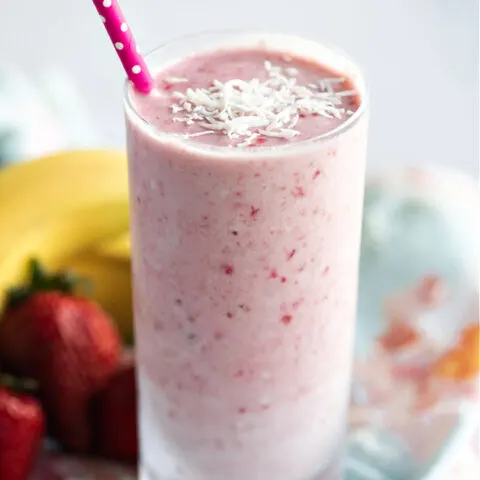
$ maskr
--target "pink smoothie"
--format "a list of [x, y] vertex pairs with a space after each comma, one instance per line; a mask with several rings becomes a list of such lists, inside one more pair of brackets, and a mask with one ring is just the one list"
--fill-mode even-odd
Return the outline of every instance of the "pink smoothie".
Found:
[[260, 44], [253, 48], [223, 48], [193, 55], [157, 68], [155, 93], [144, 97], [131, 92], [127, 107], [127, 128], [130, 169], [135, 317], [140, 396], [141, 464], [143, 480], [340, 480], [339, 465], [348, 401], [355, 314], [367, 123], [364, 108], [363, 88], [345, 71], [333, 71], [321, 58], [304, 56], [289, 50], [272, 51]]

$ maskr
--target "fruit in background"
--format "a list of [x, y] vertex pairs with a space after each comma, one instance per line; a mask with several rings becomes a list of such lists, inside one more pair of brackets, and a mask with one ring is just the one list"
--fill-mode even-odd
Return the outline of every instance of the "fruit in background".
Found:
[[39, 344], [47, 347], [39, 349], [37, 378], [39, 382], [41, 399], [47, 414], [52, 433], [68, 449], [78, 452], [87, 452], [91, 447], [91, 427], [88, 420], [88, 402], [91, 396], [106, 383], [117, 367], [121, 352], [121, 344], [118, 334], [111, 321], [98, 305], [87, 300], [53, 292], [38, 294], [31, 307], [34, 312], [38, 311], [36, 330]]
[[124, 341], [128, 345], [133, 344], [133, 317], [131, 271], [130, 234], [128, 230], [96, 245], [92, 249], [64, 261], [59, 268], [68, 270], [90, 280], [93, 286], [90, 296], [101, 305], [115, 320]]
[[34, 461], [41, 445], [44, 432], [45, 422], [44, 415], [40, 405], [35, 399], [22, 395], [18, 395], [0, 387], [0, 480], [27, 480]]
[[420, 338], [419, 332], [407, 322], [397, 318], [393, 318], [389, 320], [386, 331], [377, 339], [378, 343], [388, 352], [396, 352], [410, 348], [419, 342]]
[[[125, 154], [121, 152], [94, 150], [96, 151], [81, 150], [64, 152], [6, 168], [0, 171], [0, 225], [10, 231], [17, 231], [18, 227], [29, 227], [31, 223], [38, 222], [45, 218], [51, 218], [75, 210], [120, 198], [125, 198], [128, 194], [127, 164]], [[0, 254], [5, 253], [0, 247]], [[0, 245], [5, 244], [2, 238]]]
[[124, 261], [130, 262], [131, 258], [130, 232], [127, 231], [116, 237], [108, 240], [99, 244], [94, 250], [96, 254], [106, 257]]
[[99, 243], [128, 230], [128, 186], [125, 154], [105, 151], [76, 151], [67, 152], [6, 168], [0, 172], [0, 223], [2, 230], [0, 237], [0, 309], [4, 300], [4, 292], [9, 286], [23, 280], [25, 258], [36, 257], [43, 261], [48, 268], [55, 269], [67, 258], [82, 251], [90, 249]]
[[5, 292], [10, 285], [21, 283], [25, 278], [25, 260], [34, 257], [39, 259], [47, 267], [52, 270], [57, 270], [67, 258], [88, 248], [118, 231], [123, 230], [128, 222], [128, 205], [126, 201], [100, 205], [78, 212], [71, 212], [37, 228], [18, 235], [16, 244], [11, 246], [10, 250], [0, 258], [0, 309], [5, 300]]
[[443, 354], [439, 358], [434, 366], [434, 373], [437, 377], [453, 380], [469, 380], [477, 378], [480, 373], [480, 326], [477, 322], [466, 326], [460, 333], [460, 337], [457, 343]]
[[10, 288], [7, 292], [7, 306], [0, 319], [0, 364], [4, 372], [23, 377], [35, 378], [34, 363], [34, 354], [36, 350], [34, 331], [32, 327], [33, 317], [29, 315], [29, 308], [18, 308], [28, 297], [37, 292], [46, 291], [70, 292], [73, 287], [73, 279], [67, 274], [63, 273], [47, 275], [37, 260], [31, 260], [28, 269], [30, 277], [28, 283]]
[[76, 276], [87, 279], [91, 286], [87, 293], [90, 298], [100, 304], [105, 311], [114, 319], [124, 342], [129, 345], [133, 344], [132, 300], [130, 263], [107, 257], [100, 256], [95, 253], [85, 252], [66, 260], [60, 267], [66, 269]]
[[[71, 282], [58, 275], [49, 276], [42, 272], [34, 261], [32, 265], [32, 281], [30, 285], [12, 291], [10, 299], [0, 324], [1, 359], [15, 370], [26, 368], [26, 373], [39, 382], [39, 395], [46, 412], [51, 432], [68, 449], [83, 453], [90, 450], [92, 438], [88, 415], [88, 403], [91, 396], [105, 384], [116, 369], [120, 360], [121, 344], [118, 333], [113, 323], [103, 310], [94, 302], [71, 294]], [[16, 360], [20, 365], [11, 365]]]
[[94, 453], [111, 459], [133, 463], [137, 461], [138, 453], [137, 423], [135, 369], [133, 356], [127, 354], [123, 360], [121, 365], [105, 386], [92, 398], [91, 405], [92, 422], [94, 433]]

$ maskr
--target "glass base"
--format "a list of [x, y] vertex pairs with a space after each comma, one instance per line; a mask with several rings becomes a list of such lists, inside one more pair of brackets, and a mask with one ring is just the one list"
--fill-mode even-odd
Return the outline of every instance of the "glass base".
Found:
[[[342, 467], [337, 460], [333, 465], [330, 466], [320, 474], [316, 475], [312, 478], [304, 479], [293, 479], [296, 480], [340, 480], [344, 479], [342, 472]], [[173, 477], [161, 477], [155, 474], [148, 466], [143, 464], [144, 465], [140, 465], [139, 472], [139, 480], [198, 480], [196, 479], [184, 479], [176, 475]], [[271, 479], [249, 479], [244, 480], [273, 480]], [[227, 479], [221, 479], [224, 480], [229, 480]]]

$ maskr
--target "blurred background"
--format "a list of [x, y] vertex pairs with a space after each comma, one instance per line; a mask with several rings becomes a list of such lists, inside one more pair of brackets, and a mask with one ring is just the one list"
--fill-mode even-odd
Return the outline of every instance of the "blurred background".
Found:
[[[478, 177], [478, 12], [477, 0], [388, 0], [296, 0], [291, 2], [247, 0], [235, 3], [221, 0], [180, 0], [172, 3], [167, 0], [122, 0], [121, 4], [144, 52], [169, 39], [199, 30], [225, 28], [252, 28], [295, 33], [340, 46], [357, 59], [365, 67], [372, 93], [372, 116], [369, 164], [371, 169], [386, 166], [438, 164], [455, 166]], [[14, 67], [31, 76], [41, 77], [41, 86], [64, 119], [60, 123], [63, 129], [69, 125], [69, 141], [74, 144], [95, 143], [104, 146], [123, 146], [123, 133], [121, 102], [123, 73], [90, 0], [72, 1], [45, 0], [27, 3], [16, 0], [0, 0], [0, 72]], [[65, 73], [72, 79], [81, 96], [80, 102], [65, 79]], [[0, 129], [6, 119], [0, 93]], [[81, 111], [74, 122], [67, 122], [72, 110]], [[37, 140], [42, 148], [48, 148], [47, 138]], [[65, 100], [59, 107], [57, 100], [63, 96]]]
[[[173, 38], [198, 31], [234, 28], [276, 31], [297, 34], [343, 48], [363, 66], [371, 91], [371, 122], [360, 269], [357, 341], [346, 461], [348, 480], [471, 480], [480, 478], [478, 419], [480, 325], [478, 315], [478, 260], [480, 256], [480, 201], [478, 186], [479, 9], [478, 0], [238, 0], [119, 0], [143, 53]], [[100, 391], [85, 389], [83, 400], [68, 420], [92, 433], [92, 442], [83, 449], [71, 447], [72, 438], [58, 433], [44, 443], [44, 432], [39, 429], [17, 443], [15, 435], [0, 435], [0, 478], [14, 478], [1, 469], [19, 463], [8, 456], [12, 443], [28, 450], [25, 480], [38, 450], [43, 452], [29, 480], [88, 478], [137, 479], [134, 469], [120, 472], [118, 465], [56, 454], [59, 447], [134, 464], [137, 456], [134, 373], [131, 268], [126, 157], [123, 152], [124, 134], [122, 106], [123, 72], [91, 0], [0, 0], [0, 167], [40, 156], [40, 160], [0, 169], [0, 363], [0, 382], [14, 370], [7, 364], [9, 347], [26, 336], [8, 328], [7, 292], [14, 286], [25, 288], [31, 258], [38, 259], [52, 276], [32, 267], [31, 280], [58, 291], [58, 281], [84, 279], [68, 294], [93, 298], [107, 315], [103, 323], [115, 322], [121, 336], [116, 341], [123, 358]], [[36, 413], [55, 425], [66, 397], [61, 375], [49, 394], [56, 407], [47, 411], [42, 398]], [[92, 366], [90, 355], [105, 338], [91, 334], [91, 350], [83, 351]], [[64, 377], [85, 376], [82, 361]], [[76, 352], [77, 335], [70, 334], [65, 348]], [[0, 428], [7, 396], [0, 388]], [[119, 398], [126, 407], [117, 419], [115, 407]], [[86, 413], [94, 406], [95, 422]]]

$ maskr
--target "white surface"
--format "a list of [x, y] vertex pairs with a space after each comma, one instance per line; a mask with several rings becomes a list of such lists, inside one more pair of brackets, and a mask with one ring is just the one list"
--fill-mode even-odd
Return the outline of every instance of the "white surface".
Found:
[[[148, 50], [168, 39], [201, 30], [229, 28], [249, 28], [294, 33], [336, 45], [346, 50], [364, 66], [371, 89], [372, 103], [369, 163], [371, 167], [405, 164], [436, 163], [455, 166], [478, 176], [478, 19], [478, 0], [242, 0], [235, 2], [224, 0], [120, 0], [125, 12], [143, 50]], [[32, 73], [46, 65], [61, 65], [74, 76], [91, 109], [104, 145], [122, 146], [123, 142], [123, 121], [121, 107], [123, 73], [90, 0], [0, 0], [0, 61], [2, 66], [17, 65]]]

